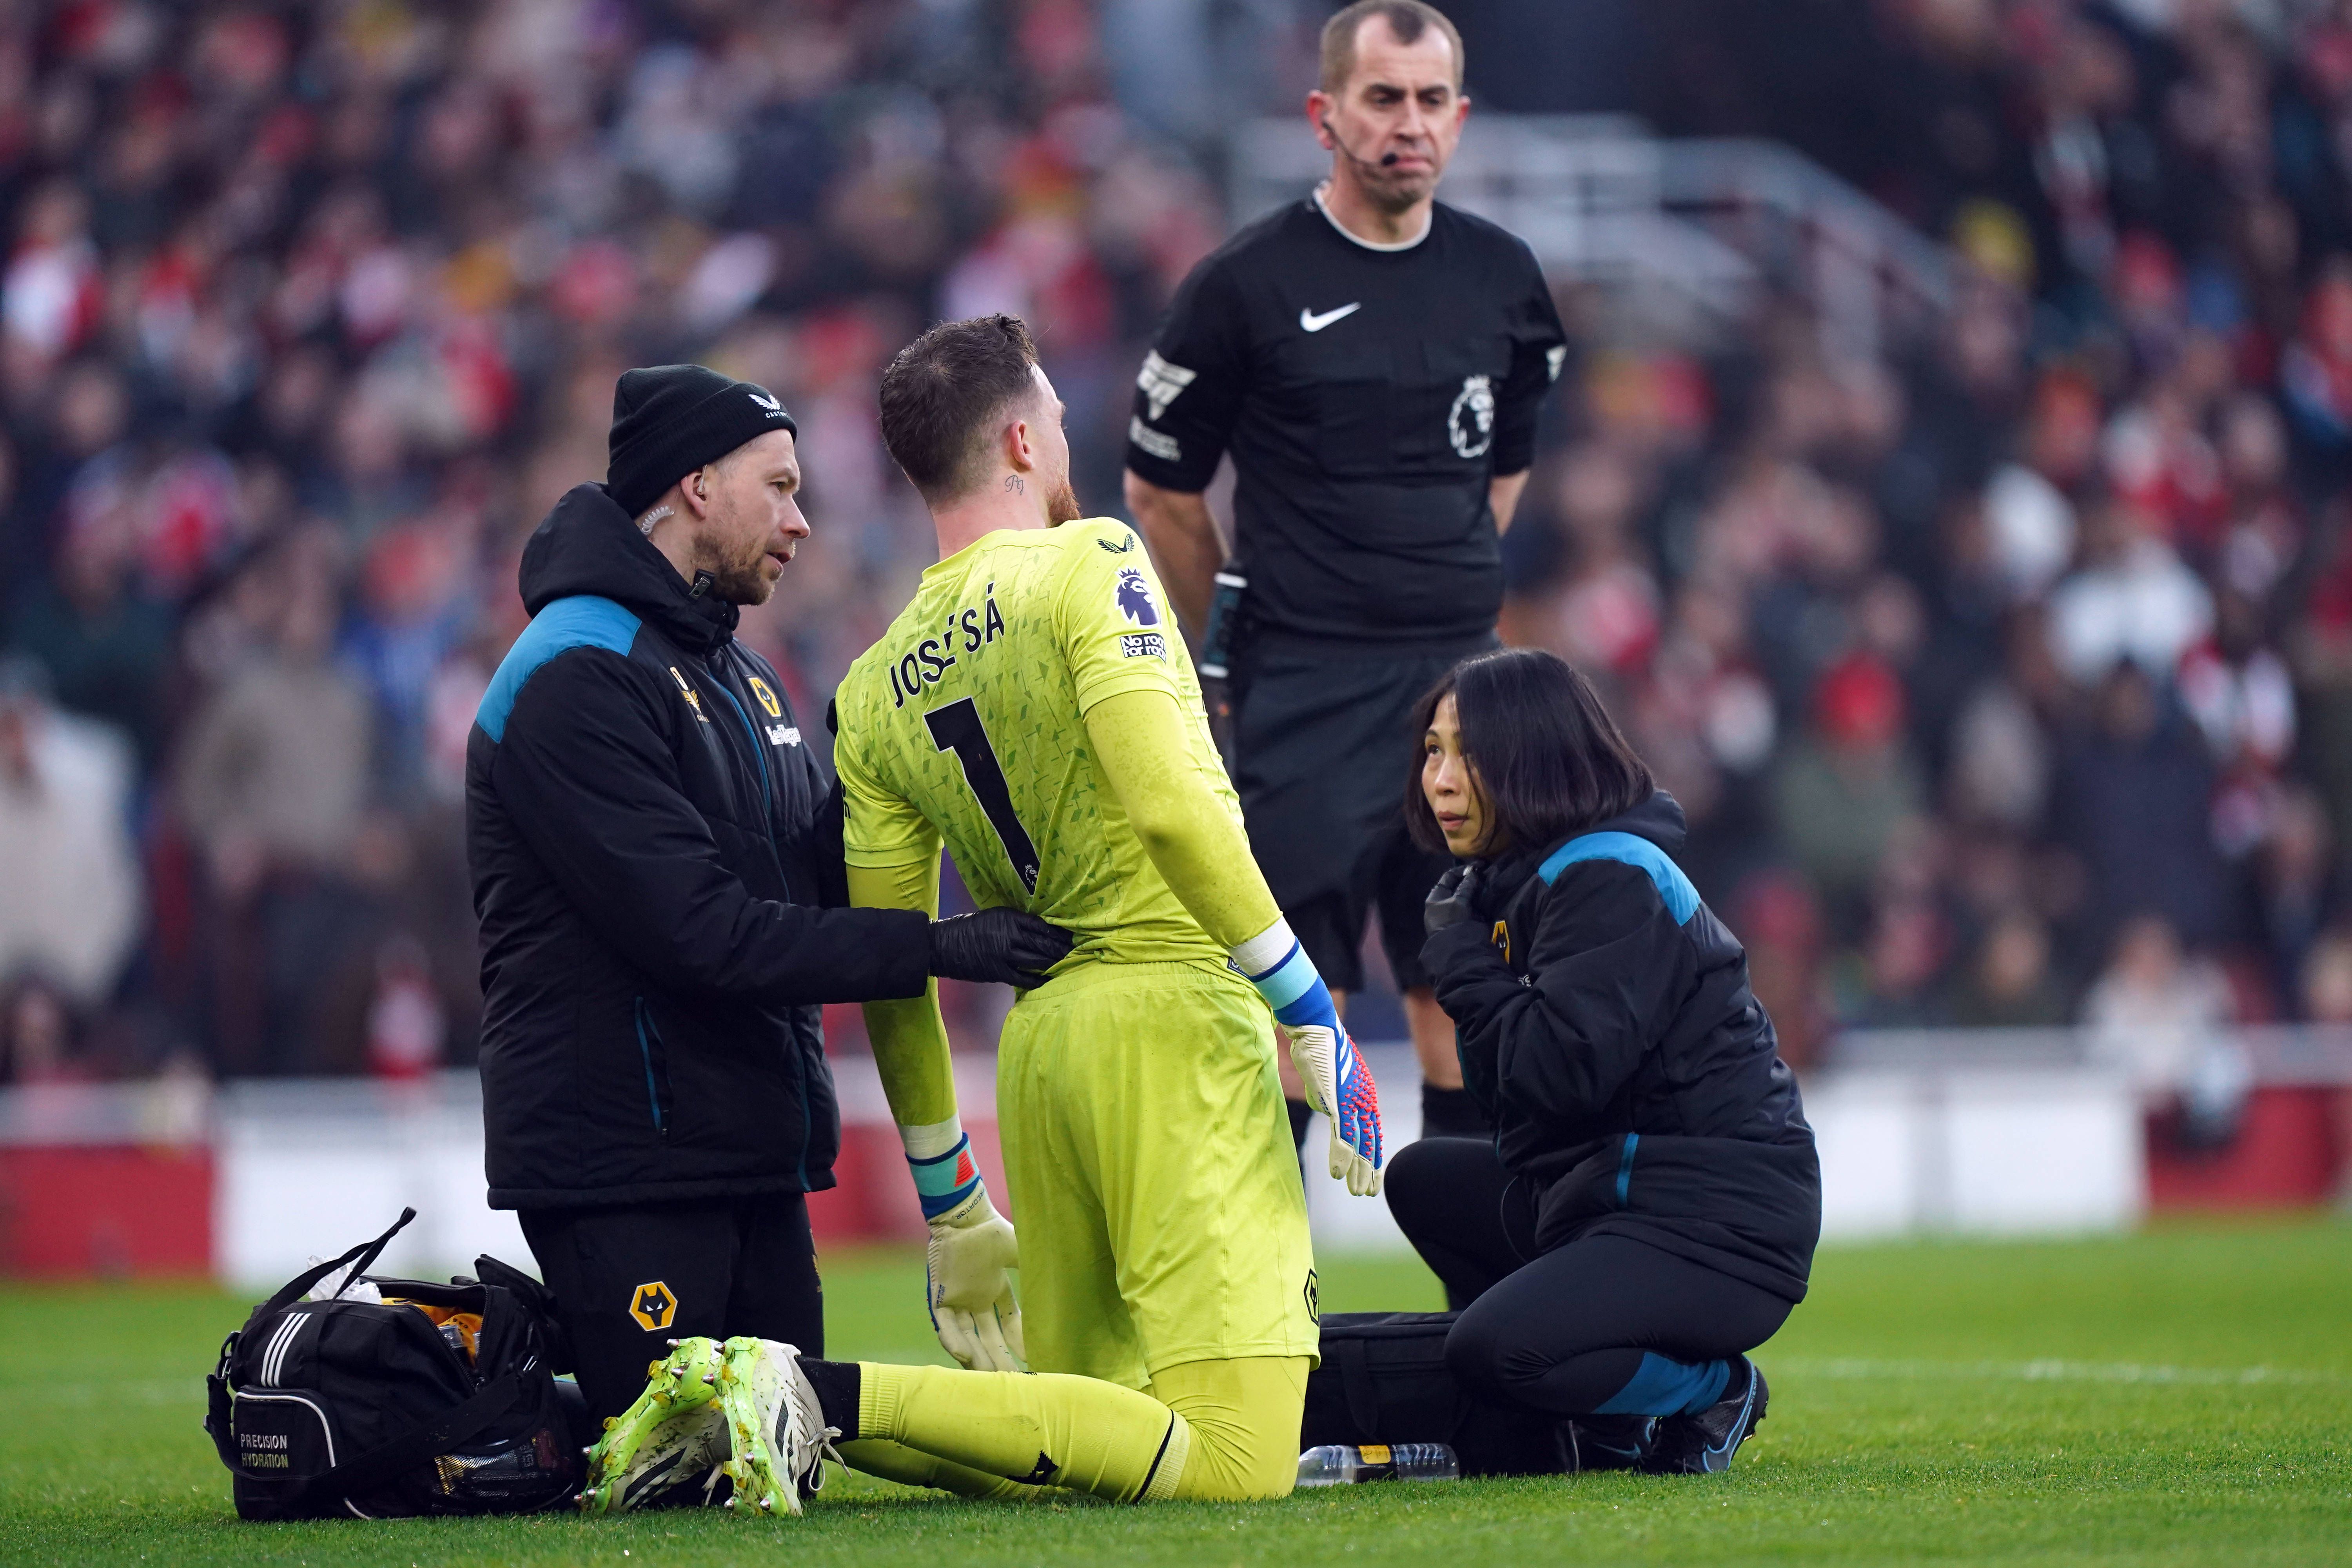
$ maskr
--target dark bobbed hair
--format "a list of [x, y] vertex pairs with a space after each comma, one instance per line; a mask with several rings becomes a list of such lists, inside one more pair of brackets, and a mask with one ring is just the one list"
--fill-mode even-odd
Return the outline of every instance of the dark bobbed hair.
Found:
[[1030, 333], [1021, 319], [1001, 313], [934, 326], [898, 353], [886, 369], [879, 385], [879, 432], [887, 450], [927, 500], [936, 503], [954, 500], [987, 479], [987, 445], [1001, 413], [1038, 393], [1033, 372], [1038, 355]]
[[[1472, 656], [1460, 662], [1417, 702], [1412, 723], [1416, 737], [1425, 734], [1442, 700], [1450, 694], [1455, 698], [1462, 749], [1471, 763], [1488, 808], [1489, 826], [1481, 854], [1547, 845], [1620, 815], [1648, 799], [1656, 786], [1650, 772], [1622, 734], [1587, 678], [1559, 657], [1540, 649], [1507, 648]], [[1405, 816], [1413, 841], [1434, 851], [1448, 847], [1422, 789], [1419, 747], [1405, 790]]]

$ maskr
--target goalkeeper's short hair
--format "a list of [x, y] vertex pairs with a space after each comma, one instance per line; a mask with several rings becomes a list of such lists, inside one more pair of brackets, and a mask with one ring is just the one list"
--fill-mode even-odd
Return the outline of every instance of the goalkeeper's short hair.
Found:
[[887, 451], [927, 500], [937, 504], [963, 495], [987, 478], [986, 441], [993, 424], [1020, 402], [1040, 396], [1035, 374], [1036, 348], [1025, 323], [1018, 317], [1001, 313], [934, 326], [894, 356], [880, 380], [879, 432]]

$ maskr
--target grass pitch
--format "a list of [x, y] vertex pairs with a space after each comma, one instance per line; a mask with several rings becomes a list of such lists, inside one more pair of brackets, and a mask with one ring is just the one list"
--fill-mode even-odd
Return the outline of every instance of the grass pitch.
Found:
[[[1825, 1250], [1810, 1300], [1759, 1357], [1772, 1382], [1771, 1416], [1727, 1476], [1498, 1481], [1334, 1489], [1260, 1505], [981, 1507], [837, 1475], [803, 1521], [767, 1521], [678, 1511], [593, 1522], [577, 1517], [251, 1526], [233, 1519], [226, 1476], [201, 1431], [201, 1374], [249, 1302], [204, 1289], [0, 1289], [0, 1563], [262, 1564], [789, 1564], [1318, 1563], [1745, 1563], [1753, 1562], [2080, 1563], [2352, 1563], [2352, 1225], [2319, 1220], [2225, 1228], [2202, 1224], [2115, 1240], [2003, 1245], [1935, 1243]], [[873, 1253], [827, 1260], [834, 1354], [940, 1361], [920, 1306], [920, 1258]], [[1434, 1308], [1435, 1283], [1414, 1263], [1326, 1260], [1322, 1298], [1330, 1310]]]

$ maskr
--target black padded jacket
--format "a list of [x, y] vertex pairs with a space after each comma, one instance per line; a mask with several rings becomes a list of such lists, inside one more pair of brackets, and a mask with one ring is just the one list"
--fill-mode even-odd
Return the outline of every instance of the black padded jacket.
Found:
[[1539, 1251], [1590, 1235], [1625, 1235], [1801, 1301], [1820, 1228], [1820, 1179], [1814, 1141], [1769, 1017], [1750, 991], [1742, 947], [1706, 906], [1672, 858], [1686, 835], [1680, 806], [1663, 791], [1623, 816], [1541, 849], [1503, 855], [1482, 866], [1473, 920], [1433, 933], [1423, 949], [1439, 1002], [1455, 1024], [1465, 1086], [1495, 1120], [1499, 1157], [1533, 1188]]
[[526, 545], [519, 582], [532, 620], [495, 673], [468, 740], [467, 827], [486, 996], [481, 1056], [490, 1204], [525, 1209], [697, 1199], [830, 1188], [840, 1125], [816, 1004], [921, 995], [930, 957], [927, 919], [917, 911], [838, 909], [837, 846], [818, 826], [830, 787], [769, 664], [734, 640], [737, 607], [690, 589], [598, 484], [566, 494]]

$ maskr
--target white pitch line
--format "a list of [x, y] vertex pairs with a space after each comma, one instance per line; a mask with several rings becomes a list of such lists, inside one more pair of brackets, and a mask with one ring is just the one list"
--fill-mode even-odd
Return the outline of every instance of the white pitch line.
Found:
[[1771, 1369], [1834, 1379], [1946, 1379], [1972, 1381], [2074, 1382], [2212, 1386], [2339, 1385], [2352, 1384], [2352, 1372], [2274, 1367], [2207, 1368], [2129, 1363], [2105, 1363], [2052, 1359], [2018, 1363], [1976, 1362], [1972, 1363], [1846, 1358], [1785, 1358], [1767, 1356], [1764, 1363]]

